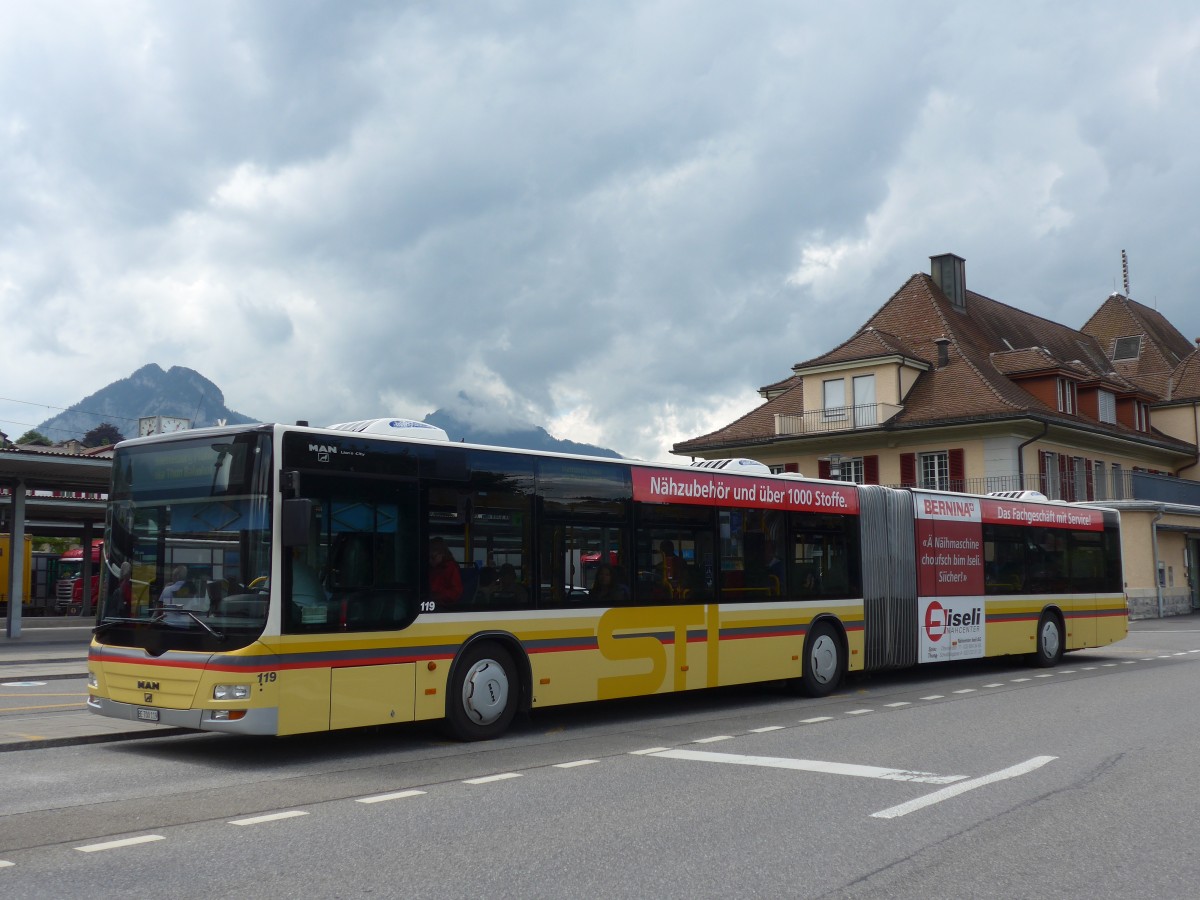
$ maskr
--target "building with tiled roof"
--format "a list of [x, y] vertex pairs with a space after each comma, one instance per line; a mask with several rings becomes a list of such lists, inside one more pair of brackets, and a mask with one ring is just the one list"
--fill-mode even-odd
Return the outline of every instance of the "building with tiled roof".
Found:
[[[1200, 479], [1200, 352], [1158, 312], [1118, 294], [1111, 295], [1080, 331], [967, 290], [964, 259], [948, 254], [932, 258], [931, 274], [914, 274], [847, 340], [820, 356], [795, 364], [791, 375], [759, 390], [763, 403], [719, 430], [675, 444], [674, 453], [695, 458], [749, 457], [780, 470], [853, 481], [982, 493], [1006, 490], [1035, 490], [1066, 501], [1109, 501], [1133, 499], [1133, 474]], [[1170, 481], [1183, 493], [1200, 486]]]

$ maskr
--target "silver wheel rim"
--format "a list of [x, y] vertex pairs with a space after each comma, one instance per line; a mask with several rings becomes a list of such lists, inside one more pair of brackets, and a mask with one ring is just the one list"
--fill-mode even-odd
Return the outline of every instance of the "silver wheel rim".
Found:
[[490, 725], [500, 718], [508, 704], [509, 690], [509, 681], [504, 667], [494, 659], [483, 659], [476, 662], [464, 676], [462, 692], [462, 704], [468, 718], [474, 723], [480, 725]]
[[835, 639], [827, 634], [821, 634], [814, 640], [810, 654], [811, 671], [815, 680], [821, 684], [829, 684], [836, 676], [838, 665], [838, 648]]
[[1060, 646], [1060, 636], [1057, 624], [1053, 619], [1049, 619], [1042, 625], [1041, 636], [1041, 641], [1043, 653], [1046, 659], [1053, 659], [1057, 657]]

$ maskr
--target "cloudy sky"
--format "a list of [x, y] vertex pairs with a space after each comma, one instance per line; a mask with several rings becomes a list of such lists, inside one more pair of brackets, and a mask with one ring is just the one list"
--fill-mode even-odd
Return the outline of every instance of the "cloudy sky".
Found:
[[12, 437], [147, 363], [192, 367], [220, 386], [231, 409], [265, 420], [325, 423], [382, 415], [422, 416], [440, 406], [486, 421], [542, 424], [554, 434], [643, 458], [666, 459], [672, 443], [719, 427], [758, 404], [756, 389], [846, 338], [935, 253], [965, 256], [970, 288], [1077, 328], [1122, 281], [1120, 251], [1129, 252], [1132, 297], [1161, 310], [1188, 337], [1200, 336], [1200, 7], [1187, 3], [698, 2], [560, 3], [81, 2], [0, 0], [0, 428]]

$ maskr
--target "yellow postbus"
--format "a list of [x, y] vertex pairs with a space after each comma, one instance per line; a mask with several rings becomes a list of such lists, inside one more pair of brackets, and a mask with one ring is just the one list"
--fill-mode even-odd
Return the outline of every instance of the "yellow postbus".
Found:
[[440, 430], [407, 420], [381, 419], [323, 428], [265, 425], [204, 429], [122, 442], [115, 451], [104, 547], [105, 598], [89, 656], [89, 708], [103, 715], [210, 731], [281, 735], [439, 718], [461, 740], [500, 735], [519, 710], [746, 683], [788, 680], [810, 695], [829, 694], [846, 673], [1007, 654], [1054, 666], [1064, 651], [1110, 644], [1127, 634], [1118, 516], [1109, 510], [1028, 499], [935, 493], [777, 475], [745, 459], [676, 466], [451, 443]]

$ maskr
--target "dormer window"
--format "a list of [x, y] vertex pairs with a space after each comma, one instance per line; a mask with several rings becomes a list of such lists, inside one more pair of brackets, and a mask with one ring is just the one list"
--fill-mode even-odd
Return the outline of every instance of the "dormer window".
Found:
[[1057, 389], [1058, 411], [1074, 415], [1078, 407], [1076, 382], [1060, 376], [1057, 380]]
[[1117, 338], [1115, 342], [1113, 354], [1113, 362], [1137, 360], [1140, 356], [1141, 335], [1127, 337]]
[[1112, 392], [1101, 389], [1097, 391], [1098, 399], [1098, 405], [1099, 421], [1103, 423], [1112, 424], [1116, 424], [1117, 420], [1116, 415], [1116, 397]]
[[1135, 421], [1135, 430], [1141, 432], [1147, 432], [1150, 430], [1149, 419], [1149, 404], [1141, 401], [1135, 401], [1134, 405]]

